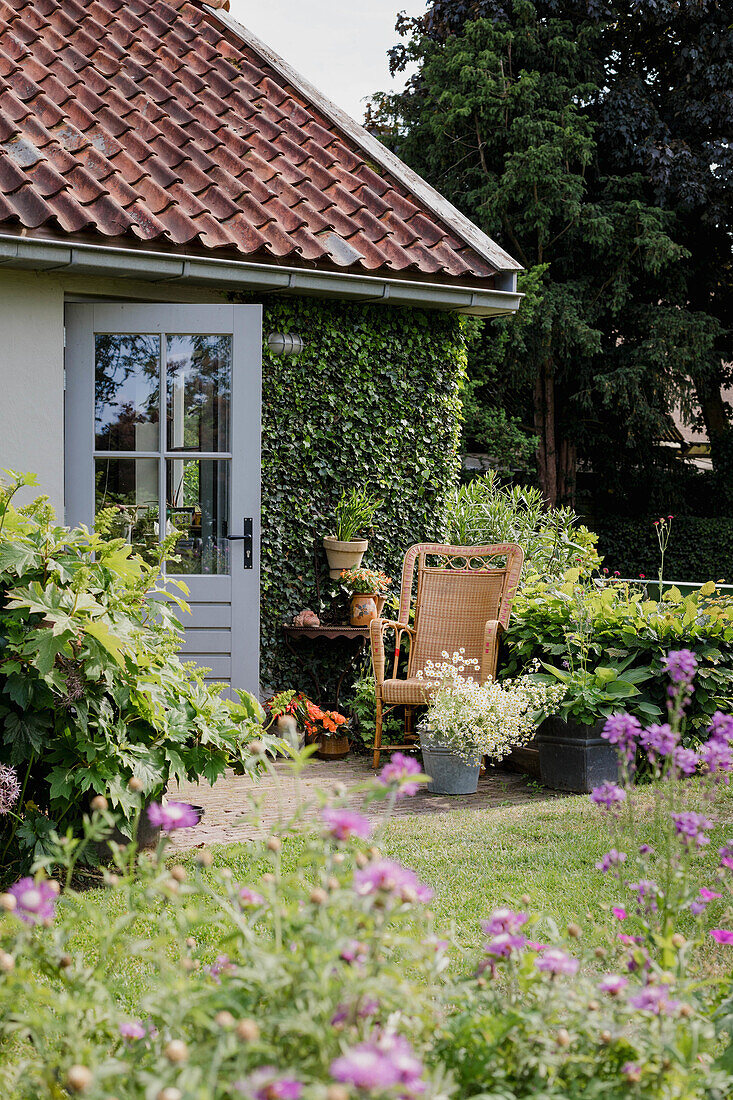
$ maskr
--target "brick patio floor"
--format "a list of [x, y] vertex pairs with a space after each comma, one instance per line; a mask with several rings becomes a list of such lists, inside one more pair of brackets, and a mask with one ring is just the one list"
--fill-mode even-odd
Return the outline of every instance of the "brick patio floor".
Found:
[[[172, 837], [172, 847], [180, 849], [246, 841], [271, 830], [279, 818], [288, 819], [301, 803], [310, 802], [317, 789], [330, 791], [336, 783], [343, 783], [350, 789], [375, 775], [370, 758], [354, 756], [342, 761], [312, 760], [298, 780], [290, 774], [286, 762], [280, 761], [274, 765], [274, 774], [264, 776], [257, 782], [247, 777], [228, 773], [215, 785], [186, 783], [169, 789], [169, 797], [204, 806], [204, 818], [195, 831], [183, 830]], [[562, 797], [559, 793], [542, 788], [528, 777], [498, 769], [491, 769], [481, 778], [476, 795], [453, 797], [432, 794], [423, 789], [414, 797], [401, 799], [397, 804], [395, 816], [438, 814], [460, 810], [482, 810]], [[261, 825], [242, 820], [257, 802]], [[347, 799], [348, 805], [356, 809], [361, 807], [361, 796], [356, 792]], [[378, 816], [383, 810], [383, 803], [376, 803], [366, 811]], [[305, 813], [305, 820], [314, 820], [319, 811], [312, 809]]]

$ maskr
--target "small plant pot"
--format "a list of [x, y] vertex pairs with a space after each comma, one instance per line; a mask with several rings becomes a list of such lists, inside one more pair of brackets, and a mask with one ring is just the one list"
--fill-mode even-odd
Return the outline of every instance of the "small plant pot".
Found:
[[424, 773], [431, 778], [427, 786], [428, 792], [454, 796], [472, 794], [477, 792], [481, 764], [474, 765], [468, 764], [459, 756], [450, 750], [426, 746], [421, 737], [421, 743]]
[[614, 747], [600, 736], [606, 719], [601, 719], [593, 725], [584, 725], [571, 719], [567, 721], [557, 716], [551, 716], [544, 721], [538, 731], [536, 740], [539, 751], [540, 773], [542, 783], [550, 788], [578, 793], [588, 793], [606, 781], [617, 782], [619, 772], [617, 755]]
[[361, 593], [352, 595], [350, 605], [350, 622], [352, 626], [367, 626], [369, 623], [378, 618], [378, 612], [375, 594], [368, 594]]
[[333, 737], [328, 737], [321, 735], [318, 742], [319, 746], [316, 754], [319, 758], [327, 760], [334, 760], [346, 758], [350, 750], [350, 744], [348, 736]]
[[330, 535], [323, 539], [323, 544], [328, 560], [330, 576], [333, 579], [339, 579], [341, 572], [346, 569], [358, 568], [368, 547], [368, 540], [363, 539], [348, 541], [340, 541]]

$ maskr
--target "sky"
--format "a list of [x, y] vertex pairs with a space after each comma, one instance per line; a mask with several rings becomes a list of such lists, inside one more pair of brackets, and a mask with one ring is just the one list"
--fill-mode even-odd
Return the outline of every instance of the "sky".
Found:
[[398, 90], [405, 80], [392, 81], [389, 74], [387, 50], [399, 40], [394, 28], [398, 11], [405, 10], [411, 15], [424, 14], [427, 0], [288, 0], [231, 0], [231, 15], [253, 32], [293, 67], [359, 122], [364, 121], [364, 98], [376, 91]]

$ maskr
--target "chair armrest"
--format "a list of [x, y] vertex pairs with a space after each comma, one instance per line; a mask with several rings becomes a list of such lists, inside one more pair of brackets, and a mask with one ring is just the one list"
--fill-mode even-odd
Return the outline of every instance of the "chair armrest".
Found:
[[373, 670], [377, 684], [381, 685], [384, 681], [385, 675], [385, 662], [384, 631], [389, 628], [396, 629], [395, 655], [393, 672], [396, 673], [398, 656], [402, 633], [407, 631], [411, 640], [415, 633], [409, 625], [393, 620], [377, 619], [370, 622], [370, 633]]
[[481, 662], [481, 682], [484, 683], [488, 678], [495, 678], [498, 659], [499, 641], [504, 629], [503, 624], [497, 620], [488, 620], [485, 625], [484, 632], [484, 644]]

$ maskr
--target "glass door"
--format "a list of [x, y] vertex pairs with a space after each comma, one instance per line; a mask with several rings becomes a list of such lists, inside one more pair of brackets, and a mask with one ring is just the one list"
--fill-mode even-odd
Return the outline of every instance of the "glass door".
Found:
[[186, 616], [186, 655], [211, 669], [212, 678], [257, 691], [259, 573], [254, 550], [259, 527], [261, 326], [259, 306], [192, 306], [76, 305], [67, 307], [66, 480], [67, 522], [90, 522], [104, 510], [111, 519], [113, 534], [126, 538], [144, 558], [164, 538], [176, 532], [175, 557], [166, 570], [184, 579], [190, 590], [191, 616]]

